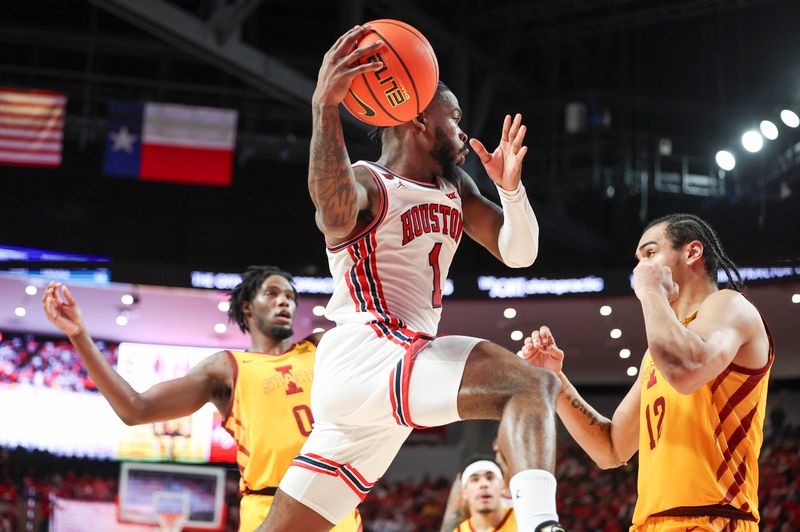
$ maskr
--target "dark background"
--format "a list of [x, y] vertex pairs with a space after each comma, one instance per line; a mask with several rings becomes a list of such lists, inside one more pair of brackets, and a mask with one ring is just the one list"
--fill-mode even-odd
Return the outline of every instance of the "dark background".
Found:
[[[541, 253], [529, 276], [632, 268], [634, 247], [645, 221], [669, 212], [691, 211], [711, 221], [737, 263], [772, 264], [796, 260], [800, 246], [800, 186], [794, 154], [800, 134], [779, 122], [779, 109], [797, 107], [800, 94], [800, 2], [790, 0], [686, 1], [576, 0], [440, 2], [436, 1], [163, 1], [208, 27], [234, 28], [229, 41], [240, 42], [296, 71], [306, 82], [299, 91], [273, 72], [254, 80], [207, 51], [199, 51], [182, 41], [180, 17], [166, 17], [158, 28], [126, 10], [126, 0], [69, 1], [0, 2], [0, 86], [62, 90], [69, 98], [62, 167], [57, 170], [0, 167], [0, 243], [107, 256], [144, 267], [238, 271], [251, 263], [275, 263], [300, 274], [328, 274], [322, 239], [315, 226], [306, 184], [310, 113], [309, 97], [322, 56], [338, 35], [355, 23], [377, 18], [399, 18], [419, 28], [433, 44], [440, 62], [441, 77], [462, 101], [465, 132], [495, 146], [504, 113], [521, 112], [529, 126], [524, 181], [541, 225]], [[132, 181], [102, 176], [106, 107], [111, 97], [236, 108], [240, 113], [232, 187], [208, 188]], [[466, 238], [453, 266], [453, 274], [508, 273], [508, 269]], [[681, 170], [708, 177], [716, 192], [701, 195], [659, 191], [658, 172]], [[779, 125], [780, 137], [756, 154], [746, 154], [738, 141], [742, 133], [766, 117]], [[351, 157], [377, 158], [378, 149], [366, 140], [366, 129], [348, 120], [345, 130]], [[565, 131], [565, 107], [570, 101], [585, 104], [587, 124], [578, 134]], [[738, 166], [721, 181], [713, 154], [726, 147], [736, 153]], [[487, 195], [497, 197], [473, 154], [467, 166]], [[658, 155], [661, 137], [672, 141], [672, 155]]]

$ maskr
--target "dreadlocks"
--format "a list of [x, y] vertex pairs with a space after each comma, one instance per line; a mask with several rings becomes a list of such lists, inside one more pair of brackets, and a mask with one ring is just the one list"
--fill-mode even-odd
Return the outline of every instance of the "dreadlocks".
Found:
[[666, 223], [665, 232], [675, 249], [694, 240], [700, 241], [704, 247], [704, 266], [711, 280], [716, 284], [718, 268], [722, 268], [727, 277], [727, 286], [741, 293], [744, 288], [742, 278], [735, 264], [725, 253], [719, 238], [707, 222], [694, 215], [682, 213], [678, 213], [661, 217], [649, 223], [644, 231], [658, 224]]
[[284, 277], [293, 287], [293, 277], [291, 274], [273, 266], [249, 266], [243, 275], [241, 281], [229, 294], [229, 299], [230, 305], [228, 311], [228, 318], [230, 323], [236, 323], [243, 333], [249, 331], [245, 318], [242, 306], [245, 301], [252, 301], [265, 279], [273, 275]]
[[[386, 127], [376, 127], [367, 132], [367, 134], [370, 141], [378, 145], [382, 144], [382, 134]], [[452, 92], [447, 85], [442, 82], [443, 81], [438, 81], [435, 96], [439, 96], [445, 92]]]

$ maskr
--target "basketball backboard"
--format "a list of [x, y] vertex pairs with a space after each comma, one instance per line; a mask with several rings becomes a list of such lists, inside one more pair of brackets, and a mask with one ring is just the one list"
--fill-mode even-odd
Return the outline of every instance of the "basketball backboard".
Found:
[[184, 519], [183, 530], [220, 530], [224, 527], [225, 511], [225, 471], [221, 468], [203, 466], [151, 463], [124, 462], [121, 466], [120, 474], [118, 508], [118, 518], [120, 522], [159, 525], [166, 515], [174, 516], [183, 514], [179, 521]]

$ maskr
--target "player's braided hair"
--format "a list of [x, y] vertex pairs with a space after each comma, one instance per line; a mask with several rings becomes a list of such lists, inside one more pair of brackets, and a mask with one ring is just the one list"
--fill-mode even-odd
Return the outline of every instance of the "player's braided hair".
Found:
[[666, 224], [665, 231], [675, 249], [694, 240], [700, 241], [704, 247], [704, 266], [711, 280], [716, 283], [718, 269], [722, 268], [727, 277], [727, 287], [740, 292], [744, 289], [742, 278], [735, 264], [726, 254], [718, 237], [709, 224], [695, 215], [682, 213], [677, 213], [661, 217], [649, 223], [645, 230], [662, 223]]
[[242, 308], [244, 301], [252, 301], [265, 279], [273, 275], [277, 275], [285, 278], [294, 288], [292, 275], [274, 266], [263, 265], [261, 266], [249, 266], [242, 276], [241, 282], [229, 292], [229, 299], [230, 305], [228, 311], [228, 318], [230, 323], [236, 323], [243, 333], [249, 331]]
[[[376, 127], [372, 129], [367, 133], [369, 140], [376, 144], [380, 145], [382, 142], [381, 138], [383, 131], [387, 127]], [[445, 92], [452, 92], [447, 85], [442, 82], [443, 81], [438, 81], [436, 92], [437, 97]]]

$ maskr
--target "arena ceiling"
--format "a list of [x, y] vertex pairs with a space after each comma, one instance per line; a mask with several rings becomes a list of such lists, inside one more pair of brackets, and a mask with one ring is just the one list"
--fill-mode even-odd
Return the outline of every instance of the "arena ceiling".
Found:
[[[77, 1], [36, 0], [0, 4], [0, 85], [60, 90], [69, 97], [63, 165], [57, 170], [0, 167], [3, 183], [0, 243], [95, 254], [153, 265], [237, 271], [252, 263], [276, 263], [299, 273], [325, 272], [325, 257], [305, 185], [310, 119], [308, 100], [322, 55], [343, 30], [365, 20], [388, 17], [403, 19], [425, 32], [437, 51], [443, 78], [460, 97], [468, 134], [494, 143], [504, 113], [522, 111], [530, 128], [524, 178], [542, 227], [542, 252], [531, 274], [628, 267], [643, 221], [670, 211], [692, 211], [706, 217], [717, 227], [735, 260], [751, 264], [797, 260], [800, 248], [800, 185], [795, 159], [784, 155], [800, 140], [796, 131], [787, 130], [760, 154], [744, 159], [715, 195], [659, 189], [659, 172], [684, 170], [718, 179], [712, 156], [718, 148], [735, 145], [742, 130], [781, 107], [799, 106], [800, 41], [796, 37], [800, 5], [792, 0], [576, 0], [433, 2], [406, 0], [303, 2], [284, 0], [85, 0]], [[102, 176], [107, 102], [116, 97], [235, 108], [240, 114], [233, 186], [221, 189], [132, 182]], [[466, 241], [453, 267], [460, 272], [505, 272], [488, 254]], [[347, 120], [346, 133], [352, 157], [376, 157], [359, 124]], [[572, 101], [584, 106], [584, 128], [573, 135], [565, 131], [565, 109]], [[494, 194], [475, 159], [468, 166], [488, 195]], [[669, 139], [671, 155], [657, 155], [663, 139]]]

